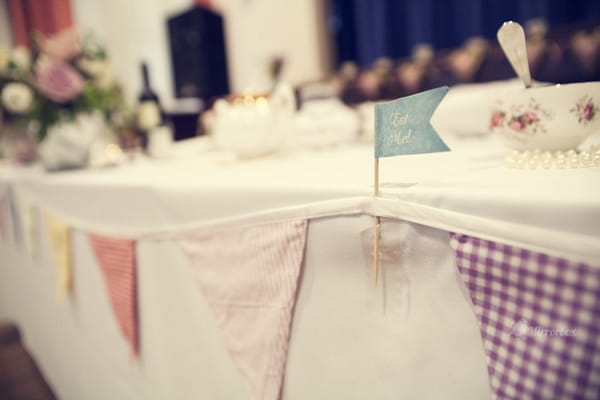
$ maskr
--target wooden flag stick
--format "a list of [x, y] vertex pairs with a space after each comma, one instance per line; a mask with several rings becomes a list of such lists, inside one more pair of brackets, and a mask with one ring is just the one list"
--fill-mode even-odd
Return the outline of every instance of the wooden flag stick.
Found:
[[375, 156], [374, 173], [374, 196], [377, 197], [379, 196], [379, 158]]
[[[380, 216], [375, 216], [374, 236], [373, 255], [373, 264], [374, 282], [376, 288], [378, 284], [379, 265], [380, 229]], [[379, 158], [375, 156], [374, 173], [374, 196], [377, 197], [379, 196]]]
[[374, 276], [374, 282], [376, 288], [378, 284], [379, 262], [379, 250], [380, 228], [380, 217], [376, 215], [375, 220], [374, 243], [373, 252], [374, 272], [373, 270]]

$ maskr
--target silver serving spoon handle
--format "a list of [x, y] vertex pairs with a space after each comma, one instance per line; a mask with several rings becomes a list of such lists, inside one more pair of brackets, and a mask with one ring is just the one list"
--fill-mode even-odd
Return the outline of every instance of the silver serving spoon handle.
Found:
[[527, 88], [531, 87], [532, 83], [528, 62], [526, 47], [525, 33], [522, 27], [519, 23], [511, 21], [504, 22], [497, 32], [497, 38], [512, 67], [525, 86]]

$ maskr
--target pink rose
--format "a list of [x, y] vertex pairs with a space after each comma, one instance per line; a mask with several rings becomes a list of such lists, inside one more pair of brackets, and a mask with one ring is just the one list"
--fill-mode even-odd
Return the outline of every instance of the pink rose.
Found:
[[72, 67], [64, 62], [51, 60], [40, 60], [35, 67], [36, 79], [34, 83], [39, 91], [53, 101], [59, 103], [64, 103], [73, 100], [82, 92], [84, 85], [84, 81], [81, 75]]
[[40, 44], [42, 52], [55, 60], [66, 61], [71, 59], [82, 52], [82, 46], [77, 32], [73, 27], [62, 31], [54, 35], [42, 39]]
[[534, 123], [539, 121], [539, 119], [535, 113], [531, 112], [526, 112], [522, 117], [525, 123], [530, 124]]
[[508, 124], [508, 126], [514, 130], [519, 131], [521, 131], [525, 129], [526, 125], [520, 118], [513, 118]]
[[502, 125], [504, 120], [505, 115], [503, 112], [499, 111], [494, 111], [490, 120], [490, 128], [494, 128]]
[[594, 107], [592, 103], [587, 103], [584, 108], [583, 110], [582, 117], [583, 119], [588, 121], [592, 119], [594, 115]]

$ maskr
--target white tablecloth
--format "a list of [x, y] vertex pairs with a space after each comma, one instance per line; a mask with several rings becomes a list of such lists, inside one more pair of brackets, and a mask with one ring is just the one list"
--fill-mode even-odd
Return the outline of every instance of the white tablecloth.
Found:
[[[455, 257], [448, 243], [448, 231], [460, 232], [597, 265], [600, 260], [600, 167], [558, 170], [511, 170], [501, 166], [505, 150], [486, 136], [452, 140], [453, 152], [381, 159], [382, 199], [372, 200], [373, 161], [371, 144], [344, 145], [334, 149], [290, 153], [237, 162], [225, 153], [205, 151], [203, 139], [180, 144], [177, 155], [162, 161], [139, 159], [117, 168], [48, 174], [6, 168], [0, 169], [0, 182], [21, 188], [41, 209], [60, 216], [74, 228], [74, 293], [66, 303], [56, 300], [55, 278], [46, 231], [42, 230], [41, 255], [33, 262], [23, 250], [5, 241], [0, 244], [0, 318], [15, 319], [24, 332], [26, 342], [60, 399], [247, 399], [244, 383], [224, 348], [207, 305], [194, 282], [181, 249], [169, 236], [183, 229], [206, 229], [294, 217], [310, 218], [307, 246], [293, 323], [282, 399], [386, 399], [409, 398], [432, 399], [479, 399], [491, 397], [480, 332], [468, 296], [456, 270]], [[89, 230], [137, 239], [141, 349], [141, 359], [132, 361], [112, 315], [100, 274], [84, 233]], [[390, 246], [404, 249], [401, 260], [383, 267], [383, 286], [373, 289], [370, 262], [362, 238], [373, 226], [372, 214], [385, 217], [383, 236]]]

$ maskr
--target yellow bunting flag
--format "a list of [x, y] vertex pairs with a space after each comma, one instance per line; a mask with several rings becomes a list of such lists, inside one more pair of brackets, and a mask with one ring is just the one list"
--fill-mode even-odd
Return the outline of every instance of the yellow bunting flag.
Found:
[[47, 215], [46, 220], [51, 242], [52, 253], [57, 273], [58, 285], [58, 292], [59, 298], [64, 298], [70, 293], [72, 284], [71, 248], [70, 229], [63, 221], [51, 215]]

